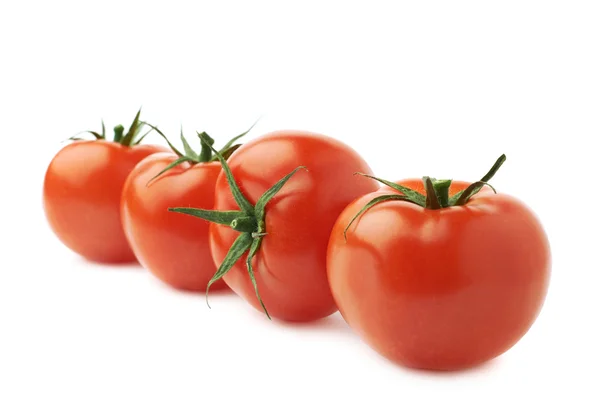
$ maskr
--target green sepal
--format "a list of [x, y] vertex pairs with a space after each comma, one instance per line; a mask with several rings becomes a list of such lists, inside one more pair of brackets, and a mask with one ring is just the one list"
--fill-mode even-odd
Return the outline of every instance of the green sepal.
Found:
[[169, 170], [185, 162], [188, 162], [189, 160], [187, 157], [183, 156], [184, 157], [180, 157], [174, 161], [169, 164], [158, 173], [149, 180], [146, 185], [147, 186], [154, 180]]
[[496, 190], [488, 183], [497, 172], [506, 160], [506, 155], [502, 154], [497, 160], [489, 171], [478, 181], [470, 185], [464, 190], [460, 191], [451, 197], [449, 201], [452, 205], [464, 205], [471, 198], [476, 194], [486, 185], [490, 186], [496, 194]]
[[203, 144], [210, 148], [220, 162], [233, 195], [241, 211], [236, 212], [185, 208], [175, 208], [170, 210], [188, 214], [223, 225], [228, 224], [230, 228], [241, 232], [235, 241], [215, 274], [208, 283], [207, 292], [212, 284], [226, 274], [241, 257], [246, 250], [250, 249], [246, 263], [247, 270], [258, 300], [266, 315], [271, 318], [260, 295], [252, 266], [252, 260], [258, 251], [267, 232], [265, 232], [264, 212], [268, 201], [274, 197], [291, 177], [300, 169], [307, 169], [302, 166], [298, 167], [285, 176], [261, 196], [255, 208], [242, 193], [224, 157], [213, 147], [210, 136], [204, 132], [199, 132], [198, 135]]
[[138, 111], [127, 132], [118, 142], [124, 146], [130, 146], [133, 144], [141, 126], [140, 121], [141, 107]]
[[199, 156], [192, 148], [189, 144], [184, 135], [183, 131], [183, 127], [181, 127], [180, 132], [180, 138], [184, 147], [185, 155], [191, 160], [197, 162], [199, 162]]
[[376, 197], [367, 203], [350, 221], [344, 230], [343, 234], [345, 239], [347, 239], [347, 231], [354, 221], [368, 210], [377, 204], [385, 201], [394, 200], [403, 200], [420, 206], [427, 209], [436, 210], [442, 209], [448, 207], [465, 205], [475, 194], [479, 193], [482, 187], [487, 185], [496, 193], [495, 188], [488, 183], [506, 160], [506, 156], [503, 154], [497, 159], [495, 163], [482, 179], [471, 184], [464, 190], [460, 191], [451, 197], [449, 197], [449, 189], [452, 183], [451, 179], [443, 180], [439, 180], [429, 177], [423, 177], [423, 182], [427, 194], [425, 196], [414, 190], [370, 175], [360, 173], [359, 174], [378, 181], [402, 193], [404, 195], [385, 195]]
[[347, 232], [351, 226], [355, 221], [358, 218], [367, 211], [374, 206], [380, 203], [388, 201], [404, 201], [415, 204], [409, 198], [403, 195], [395, 194], [389, 194], [376, 197], [371, 200], [355, 215], [353, 217], [347, 225], [343, 233], [345, 241], [347, 238]]
[[224, 225], [230, 226], [234, 220], [245, 216], [243, 212], [237, 211], [226, 211], [208, 210], [195, 208], [181, 207], [177, 207], [173, 208], [168, 208], [168, 211], [178, 213], [185, 214], [197, 217], [207, 221], [219, 224]]
[[241, 191], [226, 161], [220, 153], [210, 144], [211, 138], [207, 133], [203, 132], [197, 134], [202, 142], [209, 146], [220, 162], [233, 196], [240, 209], [248, 215], [254, 215], [254, 207], [246, 198]]
[[255, 208], [257, 220], [263, 220], [264, 218], [266, 204], [275, 196], [293, 175], [297, 172], [302, 169], [309, 170], [304, 166], [299, 166], [282, 178], [275, 184], [264, 193], [261, 196], [258, 200]]
[[200, 159], [203, 162], [208, 162], [212, 160], [213, 158], [213, 154], [210, 146], [213, 146], [215, 142], [206, 132], [206, 138], [209, 144], [207, 144], [200, 139], [201, 146]]
[[[220, 152], [220, 153], [225, 160], [228, 160], [231, 155], [240, 147], [241, 147], [241, 144], [236, 144]], [[219, 159], [215, 157], [214, 160], [211, 159], [211, 161], [219, 161], [217, 160]]]
[[253, 239], [251, 233], [241, 233], [234, 242], [217, 271], [208, 283], [206, 291], [206, 300], [209, 307], [208, 299], [208, 295], [210, 287], [227, 273], [251, 246]]
[[76, 141], [80, 140], [86, 140], [76, 136], [87, 133], [92, 135], [93, 137], [94, 135], [95, 140], [105, 140], [106, 138], [106, 130], [104, 122], [102, 118], [101, 123], [101, 133], [96, 132], [98, 131], [87, 130], [79, 132], [72, 136], [67, 139], [70, 140]]
[[[214, 144], [214, 140], [206, 133], [202, 134], [206, 142], [211, 144], [207, 144], [200, 138], [202, 144], [202, 148], [200, 153], [195, 152], [185, 137], [183, 131], [183, 126], [180, 130], [180, 138], [184, 148], [184, 153], [177, 149], [174, 145], [161, 130], [157, 127], [144, 121], [139, 123], [145, 125], [146, 125], [159, 134], [167, 143], [170, 148], [178, 157], [178, 159], [168, 165], [150, 180], [148, 183], [167, 171], [185, 162], [188, 162], [192, 164], [205, 163], [212, 161], [212, 145]], [[225, 154], [222, 158], [226, 160], [241, 145], [231, 145], [231, 140], [224, 150]], [[234, 140], [238, 139], [247, 133], [249, 130], [241, 135], [236, 136]]]
[[153, 129], [150, 129], [131, 144], [134, 146], [139, 145], [144, 139], [145, 137], [153, 131]]
[[425, 206], [426, 201], [426, 197], [422, 194], [416, 191], [404, 186], [370, 175], [358, 172], [354, 174], [363, 176], [368, 178], [373, 179], [405, 195], [408, 200], [420, 206]]
[[179, 157], [184, 157], [184, 154], [179, 151], [170, 141], [162, 131], [156, 126], [144, 121], [141, 123], [150, 127], [155, 131], [166, 141], [168, 145], [175, 154]]
[[95, 140], [103, 140], [105, 139], [104, 135], [94, 131], [86, 130], [88, 131], [83, 131], [75, 134], [67, 139], [69, 140], [78, 141], [82, 140], [86, 140], [76, 136], [87, 133], [92, 135], [93, 137], [94, 135]]
[[482, 177], [480, 181], [487, 183], [497, 172], [504, 163], [506, 160], [506, 155], [502, 154], [497, 160], [489, 171]]
[[268, 319], [272, 319], [271, 318], [265, 305], [259, 292], [257, 282], [255, 278], [254, 271], [252, 265], [252, 261], [254, 257], [259, 249], [263, 239], [262, 237], [254, 238], [251, 245], [246, 262], [247, 271], [248, 271], [250, 278], [252, 284], [257, 298], [260, 304]]
[[[125, 129], [123, 125], [119, 124], [113, 128], [113, 137], [112, 141], [128, 147], [138, 145], [154, 128], [151, 129], [140, 137], [138, 139], [138, 135], [143, 124], [150, 126], [151, 125], [140, 121], [141, 108], [139, 109], [128, 131], [125, 134]], [[106, 133], [106, 127], [103, 119], [101, 121], [101, 133], [89, 130], [87, 131], [83, 131], [69, 138], [69, 140], [84, 140], [76, 136], [85, 133], [91, 134], [97, 140], [107, 140]]]
[[[258, 122], [260, 119], [259, 117], [250, 127], [250, 128], [234, 137], [225, 144], [219, 152], [225, 159], [229, 158], [225, 156], [226, 151], [231, 148], [231, 147], [235, 142], [249, 133]], [[213, 162], [214, 161], [218, 161], [218, 157], [216, 155], [212, 157]], [[233, 153], [232, 151], [230, 154]]]
[[477, 181], [477, 182], [470, 184], [466, 189], [462, 191], [460, 195], [455, 198], [453, 196], [451, 200], [456, 206], [460, 206], [465, 204], [486, 185], [490, 187], [495, 193], [497, 193], [494, 187], [486, 182], [481, 181]]

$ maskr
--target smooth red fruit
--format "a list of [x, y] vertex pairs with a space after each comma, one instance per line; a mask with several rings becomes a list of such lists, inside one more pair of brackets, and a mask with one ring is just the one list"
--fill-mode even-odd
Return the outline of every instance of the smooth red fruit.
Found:
[[[360, 216], [348, 230], [346, 243], [343, 232], [350, 221], [365, 204], [378, 195], [389, 194], [391, 189], [385, 186], [380, 191], [364, 196], [350, 204], [339, 217], [332, 232], [328, 252], [328, 273], [333, 294], [343, 316], [351, 327], [375, 350], [392, 361], [415, 368], [439, 370], [451, 370], [467, 368], [489, 360], [507, 351], [528, 331], [541, 310], [548, 289], [551, 261], [549, 243], [540, 222], [523, 203], [508, 195], [496, 194], [486, 187], [462, 206], [431, 210], [403, 201], [389, 201], [376, 205]], [[397, 182], [424, 194], [423, 182], [415, 179]], [[453, 181], [450, 190], [451, 195], [467, 187], [468, 183]]]
[[[235, 152], [228, 162], [234, 177], [247, 199], [254, 204], [262, 194], [295, 168], [305, 166], [308, 171], [300, 170], [293, 176], [266, 206], [265, 231], [261, 246], [253, 261], [258, 290], [271, 317], [287, 321], [311, 321], [330, 315], [337, 309], [327, 282], [326, 267], [326, 255], [328, 239], [337, 216], [352, 200], [377, 188], [375, 181], [353, 176], [356, 171], [372, 173], [367, 164], [354, 150], [333, 138], [311, 133], [286, 131], [270, 133], [245, 144]], [[244, 255], [224, 277], [225, 282], [256, 309], [263, 312], [249, 277]], [[227, 226], [212, 224], [210, 231], [211, 249], [215, 262], [220, 265], [239, 233]], [[219, 210], [238, 210], [223, 172], [217, 180], [215, 206]]]
[[135, 257], [126, 240], [121, 223], [120, 214], [120, 198], [123, 185], [127, 177], [136, 164], [149, 155], [167, 149], [154, 145], [124, 146], [118, 143], [101, 140], [77, 140], [60, 150], [52, 160], [46, 172], [43, 190], [43, 204], [46, 216], [51, 228], [61, 241], [72, 250], [87, 259], [98, 262], [115, 263], [135, 261]]
[[[190, 291], [204, 291], [216, 268], [211, 256], [208, 240], [209, 222], [168, 211], [168, 207], [188, 206], [212, 209], [214, 204], [215, 184], [221, 168], [218, 162], [192, 164], [185, 162], [175, 166], [151, 181], [149, 181], [178, 158], [174, 153], [159, 153], [151, 156], [140, 162], [130, 174], [123, 190], [122, 203], [122, 219], [126, 233], [134, 252], [141, 264], [155, 276], [175, 288]], [[214, 288], [227, 287], [221, 281]]]

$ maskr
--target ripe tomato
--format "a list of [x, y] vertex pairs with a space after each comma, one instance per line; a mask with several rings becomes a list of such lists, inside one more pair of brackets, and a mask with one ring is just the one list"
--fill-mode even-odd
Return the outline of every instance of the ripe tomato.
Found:
[[[523, 203], [509, 195], [497, 193], [487, 186], [464, 203], [448, 201], [443, 187], [433, 189], [436, 198], [427, 193], [428, 201], [442, 202], [442, 208], [433, 209], [397, 198], [411, 194], [387, 187], [356, 200], [343, 211], [333, 228], [328, 249], [328, 275], [334, 297], [345, 320], [375, 350], [392, 361], [415, 368], [438, 370], [452, 370], [470, 367], [494, 358], [511, 348], [529, 329], [540, 312], [548, 288], [551, 262], [549, 245], [544, 230], [534, 214]], [[422, 180], [410, 179], [396, 183], [425, 195], [426, 191]], [[466, 182], [453, 181], [448, 194], [453, 195], [469, 186]], [[365, 211], [352, 221], [368, 203], [378, 203]]]
[[[240, 147], [226, 164], [222, 161], [224, 170], [217, 180], [214, 208], [222, 212], [204, 212], [191, 209], [173, 209], [206, 218], [217, 223], [210, 226], [210, 241], [213, 258], [220, 267], [212, 281], [222, 277], [230, 288], [257, 309], [267, 311], [270, 316], [287, 321], [312, 321], [329, 315], [337, 310], [327, 281], [326, 268], [326, 253], [329, 234], [338, 215], [352, 200], [378, 188], [372, 179], [352, 177], [355, 171], [371, 172], [368, 165], [355, 151], [337, 140], [317, 134], [302, 132], [274, 132], [249, 142]], [[307, 170], [298, 170], [302, 164]]]
[[[145, 159], [136, 166], [129, 176], [123, 189], [122, 202], [122, 219], [126, 234], [136, 256], [142, 265], [158, 278], [177, 289], [192, 291], [204, 291], [216, 268], [211, 256], [208, 240], [209, 222], [168, 212], [168, 208], [185, 205], [213, 209], [215, 186], [221, 167], [208, 146], [204, 146], [201, 153], [195, 154], [182, 134], [182, 140], [185, 147], [185, 154], [180, 152], [170, 144], [174, 153], [163, 153], [155, 154]], [[231, 153], [238, 147], [231, 145], [246, 132], [227, 144], [221, 152], [227, 155]], [[216, 287], [226, 287], [223, 282]]]
[[115, 142], [105, 141], [104, 127], [101, 134], [93, 132], [97, 140], [82, 140], [78, 139], [60, 150], [51, 161], [45, 175], [43, 191], [43, 204], [45, 213], [50, 226], [59, 239], [68, 247], [85, 258], [93, 261], [111, 263], [135, 261], [135, 257], [126, 240], [120, 220], [120, 200], [122, 187], [129, 173], [139, 161], [152, 154], [166, 149], [159, 146], [138, 144], [141, 139], [137, 135], [141, 128], [139, 112], [129, 131], [123, 136], [123, 126], [115, 126]]

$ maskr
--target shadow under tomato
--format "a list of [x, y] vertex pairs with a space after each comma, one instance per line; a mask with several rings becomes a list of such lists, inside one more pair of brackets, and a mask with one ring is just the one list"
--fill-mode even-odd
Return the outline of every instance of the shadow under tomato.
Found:
[[498, 357], [491, 360], [466, 368], [458, 370], [435, 370], [415, 369], [411, 369], [415, 372], [422, 375], [453, 378], [454, 377], [474, 375], [491, 372], [493, 369], [497, 369], [501, 362]]
[[[181, 288], [176, 287], [169, 284], [153, 276], [152, 275], [152, 280], [159, 284], [162, 287], [169, 292], [176, 293], [192, 297], [196, 297], [205, 301], [206, 297], [206, 290], [197, 290]], [[228, 287], [216, 287], [210, 289], [208, 296], [209, 304], [213, 297], [217, 297], [235, 295], [232, 290]]]
[[103, 261], [93, 260], [79, 256], [79, 260], [85, 263], [97, 266], [108, 267], [142, 267], [137, 260], [121, 261]]
[[287, 328], [305, 331], [320, 331], [333, 332], [347, 334], [354, 334], [339, 312], [335, 312], [335, 313], [327, 317], [311, 322], [293, 322], [278, 320], [274, 320], [278, 325]]
[[379, 361], [395, 367], [398, 371], [422, 377], [435, 377], [452, 379], [455, 378], [475, 375], [486, 374], [497, 368], [501, 363], [501, 355], [495, 358], [479, 364], [466, 368], [454, 370], [440, 370], [417, 368], [404, 365], [389, 360], [383, 356], [371, 349], [372, 354], [379, 359]]

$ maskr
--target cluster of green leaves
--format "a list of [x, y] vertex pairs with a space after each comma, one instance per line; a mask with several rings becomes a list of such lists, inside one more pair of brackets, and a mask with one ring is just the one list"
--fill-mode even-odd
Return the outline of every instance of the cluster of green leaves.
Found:
[[178, 150], [162, 131], [155, 126], [148, 123], [143, 123], [149, 126], [159, 134], [167, 143], [171, 149], [178, 157], [178, 158], [167, 166], [156, 175], [150, 181], [161, 175], [172, 168], [177, 166], [185, 162], [189, 162], [192, 164], [212, 162], [218, 160], [218, 155], [226, 159], [242, 145], [234, 144], [249, 132], [253, 128], [256, 123], [244, 132], [234, 137], [230, 140], [217, 152], [213, 153], [213, 146], [216, 141], [205, 132], [196, 132], [200, 140], [201, 148], [200, 152], [195, 152], [183, 134], [183, 127], [180, 131], [180, 138], [185, 152]]
[[[128, 147], [138, 145], [153, 129], [152, 127], [145, 133], [141, 135], [143, 126], [148, 124], [140, 120], [141, 108], [137, 113], [127, 132], [125, 132], [124, 126], [120, 124], [114, 127], [113, 131], [114, 133], [112, 141]], [[106, 135], [106, 128], [103, 120], [102, 119], [101, 132], [89, 130], [78, 133], [70, 138], [68, 139], [76, 141], [85, 139], [76, 136], [78, 136], [85, 133], [90, 134], [97, 140], [107, 140]]]
[[412, 203], [424, 208], [435, 210], [453, 206], [463, 206], [487, 184], [495, 192], [497, 191], [488, 183], [506, 160], [506, 156], [503, 153], [497, 160], [489, 171], [478, 181], [471, 184], [466, 188], [449, 197], [448, 192], [453, 180], [439, 180], [427, 176], [423, 177], [423, 182], [426, 195], [412, 189], [377, 177], [362, 173], [356, 174], [373, 179], [395, 190], [401, 194], [388, 194], [375, 197], [364, 206], [351, 220], [344, 230], [344, 235], [345, 239], [348, 230], [355, 220], [375, 205], [388, 201], [404, 201]]
[[233, 196], [240, 210], [232, 211], [224, 211], [183, 207], [169, 208], [169, 211], [186, 214], [219, 224], [228, 226], [237, 231], [241, 232], [229, 250], [221, 265], [209, 282], [206, 290], [207, 300], [210, 287], [219, 280], [248, 252], [246, 259], [246, 268], [255, 291], [256, 296], [266, 315], [270, 318], [268, 311], [260, 295], [252, 266], [252, 260], [260, 248], [263, 238], [268, 234], [265, 230], [265, 209], [267, 204], [281, 189], [294, 174], [305, 167], [301, 166], [296, 168], [263, 193], [254, 205], [246, 198], [240, 189], [233, 175], [224, 155], [213, 147], [214, 141], [204, 132], [198, 134], [203, 145], [209, 147], [221, 164]]

